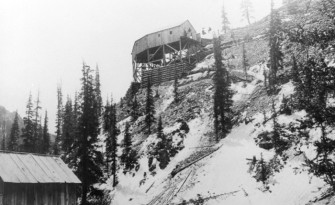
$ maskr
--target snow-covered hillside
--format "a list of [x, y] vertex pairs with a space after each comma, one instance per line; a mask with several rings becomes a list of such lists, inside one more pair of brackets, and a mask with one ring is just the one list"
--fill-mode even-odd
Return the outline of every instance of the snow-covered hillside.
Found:
[[[213, 73], [206, 68], [213, 65], [214, 61], [210, 55], [205, 60], [197, 65], [190, 75], [180, 81], [179, 91], [182, 99], [179, 104], [173, 104], [173, 82], [167, 82], [152, 89], [160, 94], [156, 99], [155, 106], [157, 114], [162, 116], [165, 134], [171, 137], [178, 148], [177, 154], [171, 160], [167, 167], [162, 170], [157, 166], [153, 172], [149, 172], [148, 161], [148, 154], [151, 144], [157, 140], [156, 133], [146, 136], [139, 128], [144, 117], [140, 117], [131, 127], [134, 143], [138, 151], [140, 169], [131, 173], [123, 174], [121, 168], [118, 174], [119, 182], [115, 189], [111, 187], [111, 181], [104, 185], [104, 189], [109, 190], [113, 205], [133, 205], [146, 204], [150, 205], [167, 204], [196, 204], [217, 205], [221, 204], [242, 205], [246, 204], [265, 205], [325, 204], [326, 201], [313, 202], [324, 189], [325, 185], [323, 181], [308, 173], [304, 165], [306, 154], [297, 155], [292, 149], [287, 151], [287, 160], [279, 165], [282, 167], [271, 175], [266, 186], [261, 182], [257, 182], [250, 162], [253, 157], [260, 159], [261, 154], [265, 161], [273, 160], [276, 156], [273, 149], [267, 150], [261, 148], [256, 144], [255, 140], [260, 133], [273, 128], [273, 121], [264, 119], [271, 116], [271, 101], [275, 102], [275, 110], [280, 108], [283, 96], [289, 96], [294, 94], [294, 85], [290, 82], [282, 85], [277, 95], [268, 96], [264, 90], [262, 72], [267, 67], [263, 64], [255, 65], [249, 69], [248, 73], [253, 79], [244, 86], [243, 82], [235, 81], [231, 87], [235, 93], [233, 98], [236, 115], [236, 123], [230, 134], [218, 143], [213, 142], [213, 130], [212, 103], [213, 87], [211, 77]], [[294, 123], [305, 117], [305, 112], [301, 111], [288, 115], [282, 114], [278, 116], [278, 124], [284, 124]], [[138, 96], [140, 102], [144, 102], [145, 90], [140, 90]], [[131, 119], [127, 118], [119, 122], [119, 127], [123, 131], [125, 123]], [[189, 128], [189, 132], [179, 129], [182, 123], [186, 123]], [[313, 153], [313, 147], [306, 147], [305, 153]], [[121, 144], [123, 137], [123, 133], [118, 136]], [[231, 71], [232, 76], [240, 71]]]

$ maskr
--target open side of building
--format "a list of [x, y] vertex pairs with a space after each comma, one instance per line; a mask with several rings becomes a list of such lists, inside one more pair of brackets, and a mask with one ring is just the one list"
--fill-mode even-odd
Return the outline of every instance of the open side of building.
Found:
[[0, 205], [73, 205], [77, 204], [77, 193], [76, 191], [78, 186], [81, 182], [75, 175], [59, 157], [51, 156], [46, 156], [24, 153], [14, 153], [0, 152]]
[[[135, 82], [142, 82], [142, 86], [147, 83], [148, 76], [153, 76], [152, 70], [160, 68], [163, 73], [160, 75], [155, 74], [156, 76], [160, 76], [160, 78], [151, 79], [156, 83], [165, 81], [171, 78], [170, 72], [179, 76], [184, 72], [190, 67], [189, 65], [197, 61], [197, 54], [201, 47], [200, 38], [200, 34], [197, 34], [196, 31], [188, 20], [174, 27], [169, 28], [145, 35], [145, 36], [135, 41], [132, 51], [133, 77]], [[175, 70], [173, 65], [184, 68]], [[161, 69], [167, 66], [169, 69]], [[163, 71], [168, 70], [167, 74]]]

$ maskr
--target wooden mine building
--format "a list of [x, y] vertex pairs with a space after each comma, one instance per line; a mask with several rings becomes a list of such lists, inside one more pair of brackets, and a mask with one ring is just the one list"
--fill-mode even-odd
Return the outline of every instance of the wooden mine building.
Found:
[[0, 152], [0, 205], [73, 205], [77, 204], [77, 200], [76, 191], [77, 187], [81, 182], [75, 175], [59, 157], [37, 155], [33, 154]]
[[192, 65], [197, 61], [197, 54], [201, 45], [200, 42], [200, 34], [197, 34], [194, 28], [188, 20], [174, 27], [169, 28], [145, 35], [145, 36], [135, 41], [132, 51], [133, 77], [135, 82], [141, 82], [143, 87], [147, 84], [147, 80], [150, 78], [153, 84], [167, 81], [173, 79], [176, 74], [180, 76], [184, 72], [190, 69]]

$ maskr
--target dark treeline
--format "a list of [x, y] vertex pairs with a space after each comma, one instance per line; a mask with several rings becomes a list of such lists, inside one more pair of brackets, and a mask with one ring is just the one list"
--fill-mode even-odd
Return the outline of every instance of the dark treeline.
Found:
[[45, 111], [44, 118], [40, 112], [42, 108], [40, 100], [38, 95], [36, 99], [35, 103], [33, 103], [32, 95], [30, 93], [26, 107], [26, 114], [23, 120], [24, 126], [20, 131], [19, 122], [19, 117], [16, 111], [15, 116], [11, 129], [9, 140], [4, 150], [8, 151], [21, 152], [27, 152], [45, 154], [49, 154], [51, 145], [50, 140], [50, 135], [48, 125], [48, 120], [47, 111]]

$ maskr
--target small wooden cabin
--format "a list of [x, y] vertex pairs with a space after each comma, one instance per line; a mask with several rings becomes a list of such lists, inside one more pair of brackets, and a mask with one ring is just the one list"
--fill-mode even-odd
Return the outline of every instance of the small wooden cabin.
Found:
[[73, 205], [77, 204], [77, 196], [76, 191], [77, 187], [81, 182], [76, 176], [59, 157], [22, 153], [18, 153], [0, 152], [0, 205]]
[[[190, 66], [186, 65], [194, 62], [195, 56], [201, 46], [200, 40], [201, 42], [200, 34], [198, 34], [190, 22], [188, 20], [176, 26], [150, 33], [135, 41], [132, 51], [133, 77], [135, 82], [138, 82], [147, 80], [144, 75], [148, 75], [151, 76], [151, 70], [169, 66], [169, 70], [175, 70], [173, 65], [181, 66], [186, 68]], [[165, 73], [162, 73], [162, 81], [166, 81], [164, 77]], [[174, 71], [170, 72], [174, 74]], [[160, 81], [157, 78], [156, 81]]]

